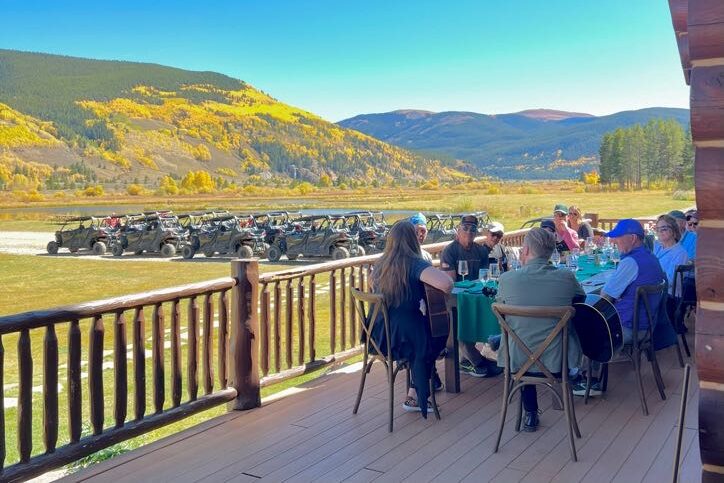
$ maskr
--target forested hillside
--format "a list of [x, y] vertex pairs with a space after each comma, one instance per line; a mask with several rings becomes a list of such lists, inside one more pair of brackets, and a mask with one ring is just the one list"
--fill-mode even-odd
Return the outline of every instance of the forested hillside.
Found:
[[683, 126], [688, 125], [688, 109], [650, 108], [634, 111], [627, 111], [599, 117], [588, 114], [539, 109], [508, 114], [488, 115], [471, 112], [438, 112], [403, 110], [377, 114], [364, 114], [339, 122], [341, 126], [358, 130], [389, 143], [424, 153], [468, 161], [487, 174], [512, 179], [578, 178], [583, 172], [598, 168], [598, 152], [604, 132], [647, 122], [652, 119], [673, 119]]
[[[364, 134], [329, 123], [315, 115], [283, 103], [242, 81], [212, 72], [193, 72], [152, 64], [84, 59], [52, 55], [0, 50], [0, 188], [13, 189], [64, 187], [63, 179], [73, 179], [71, 188], [95, 181], [111, 185], [134, 183], [155, 187], [166, 178], [180, 180], [189, 172], [206, 172], [216, 180], [217, 189], [242, 184], [281, 184], [303, 180], [313, 182], [360, 184], [399, 182], [421, 182], [432, 177], [443, 179], [461, 178], [471, 169], [462, 162], [443, 162], [387, 144]], [[79, 165], [85, 166], [86, 176], [70, 172]]]

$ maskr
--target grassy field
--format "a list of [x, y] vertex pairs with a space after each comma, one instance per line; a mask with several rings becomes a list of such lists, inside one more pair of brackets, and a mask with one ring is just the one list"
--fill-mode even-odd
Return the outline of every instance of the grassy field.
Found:
[[[302, 196], [277, 198], [245, 197], [243, 201], [236, 197], [153, 198], [118, 197], [111, 200], [90, 201], [86, 199], [74, 199], [61, 205], [49, 203], [18, 204], [6, 202], [0, 216], [0, 231], [52, 231], [56, 228], [49, 222], [52, 213], [58, 214], [58, 206], [63, 206], [70, 213], [91, 203], [98, 214], [107, 213], [111, 208], [104, 209], [104, 204], [116, 210], [123, 205], [143, 206], [143, 210], [170, 209], [179, 212], [202, 209], [219, 208], [246, 212], [271, 210], [328, 209], [352, 210], [361, 209], [388, 210], [409, 210], [431, 212], [465, 212], [487, 210], [493, 219], [503, 222], [508, 230], [517, 229], [525, 220], [548, 214], [556, 203], [577, 204], [585, 212], [597, 213], [603, 217], [645, 216], [695, 204], [692, 200], [675, 200], [671, 192], [661, 191], [619, 192], [581, 192], [581, 186], [575, 183], [557, 182], [530, 184], [511, 184], [503, 186], [503, 193], [494, 194], [482, 189], [449, 189], [431, 190], [409, 189], [384, 189], [373, 191], [321, 191]], [[390, 220], [403, 215], [391, 215]]]
[[[656, 191], [633, 193], [578, 193], [566, 184], [550, 184], [543, 193], [495, 194], [455, 191], [385, 190], [363, 196], [358, 193], [349, 197], [319, 195], [302, 199], [255, 199], [243, 202], [227, 199], [192, 199], [176, 205], [156, 200], [144, 200], [144, 206], [149, 208], [171, 208], [177, 211], [207, 207], [223, 207], [236, 210], [318, 208], [404, 210], [455, 212], [487, 210], [493, 218], [502, 221], [509, 230], [515, 229], [525, 220], [550, 213], [552, 206], [558, 202], [578, 205], [586, 212], [595, 212], [604, 217], [644, 216], [692, 205], [692, 201], [674, 200], [670, 193]], [[211, 260], [158, 262], [130, 261], [114, 262], [73, 257], [61, 258], [7, 255], [0, 254], [0, 315], [100, 299], [212, 279], [229, 275], [229, 260]], [[52, 231], [53, 227], [47, 223], [47, 214], [5, 211], [0, 219], [0, 230]], [[16, 350], [17, 338], [6, 336], [2, 339], [5, 349], [5, 386], [4, 397], [12, 399], [17, 396]], [[317, 299], [317, 341], [318, 357], [329, 353], [329, 297], [321, 292]], [[187, 427], [224, 412], [225, 407], [219, 407], [138, 438], [124, 446], [134, 447]], [[6, 445], [8, 452], [6, 464], [17, 461], [15, 434], [16, 409], [6, 405]], [[31, 334], [34, 363], [34, 389], [42, 387], [42, 330], [32, 330]], [[42, 451], [42, 390], [34, 391], [34, 453]], [[106, 425], [111, 424], [113, 401], [112, 370], [105, 370]], [[61, 393], [60, 402], [61, 427], [59, 444], [63, 444], [67, 437], [65, 422], [67, 398]], [[67, 328], [58, 328], [61, 364], [66, 360]], [[105, 350], [112, 348], [112, 319], [106, 321]], [[262, 272], [281, 270], [296, 264], [260, 264]], [[87, 359], [88, 326], [86, 321], [82, 327], [83, 359]], [[282, 389], [301, 380], [264, 389], [265, 394]], [[58, 379], [64, 386], [66, 375], [62, 366]], [[87, 412], [87, 387], [84, 380], [84, 408]], [[318, 288], [327, 283], [325, 277], [317, 277]], [[150, 363], [147, 363], [147, 385], [151, 382]], [[150, 313], [147, 317], [147, 341], [150, 336]], [[152, 399], [148, 394], [147, 413], [151, 413]], [[299, 322], [295, 320], [293, 333], [296, 338]], [[110, 353], [105, 355], [104, 362], [113, 360]], [[129, 378], [129, 394], [133, 394], [133, 385]], [[167, 387], [167, 406], [170, 401], [170, 387]], [[129, 400], [129, 412], [134, 407]]]

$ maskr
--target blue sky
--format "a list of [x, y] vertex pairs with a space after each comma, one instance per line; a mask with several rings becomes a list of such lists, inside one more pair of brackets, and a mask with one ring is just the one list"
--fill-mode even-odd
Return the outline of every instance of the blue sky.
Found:
[[562, 0], [358, 1], [281, 1], [135, 2], [2, 0], [0, 7], [0, 47], [94, 58], [150, 62], [188, 69], [217, 71], [246, 81], [283, 101], [335, 121], [358, 114], [411, 108], [435, 111], [462, 110], [493, 114], [533, 108], [549, 108], [601, 114], [653, 106], [688, 107], [688, 89], [683, 80], [667, 0]]

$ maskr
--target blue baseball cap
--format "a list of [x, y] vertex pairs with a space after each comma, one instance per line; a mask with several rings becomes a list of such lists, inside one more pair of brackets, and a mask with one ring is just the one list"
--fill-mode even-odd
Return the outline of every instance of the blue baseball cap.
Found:
[[632, 219], [623, 219], [619, 220], [614, 229], [606, 233], [606, 236], [613, 238], [617, 238], [625, 235], [632, 234], [644, 237], [644, 231], [642, 226], [638, 220]]
[[540, 227], [546, 229], [548, 229], [555, 233], [556, 231], [556, 227], [554, 222], [550, 219], [545, 219], [541, 221]]
[[425, 216], [421, 213], [417, 213], [419, 214], [414, 215], [409, 218], [409, 221], [414, 225], [426, 225], [427, 221]]

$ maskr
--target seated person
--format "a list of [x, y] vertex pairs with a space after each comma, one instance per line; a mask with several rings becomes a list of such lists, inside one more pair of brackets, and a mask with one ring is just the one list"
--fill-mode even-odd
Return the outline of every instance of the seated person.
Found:
[[[409, 218], [409, 220], [413, 225], [415, 229], [417, 238], [421, 246], [423, 244], [428, 232], [427, 227], [427, 219], [421, 212]], [[432, 255], [427, 251], [421, 247], [421, 254], [424, 260], [432, 263], [433, 259]]]
[[579, 243], [584, 242], [589, 238], [594, 238], [594, 231], [589, 222], [585, 220], [584, 221], [582, 211], [579, 207], [571, 205], [568, 210], [568, 218], [567, 216], [568, 225], [571, 229], [577, 232]]
[[[555, 269], [548, 261], [555, 248], [555, 237], [548, 231], [541, 228], [533, 228], [525, 236], [521, 253], [521, 262], [523, 266], [520, 270], [507, 272], [501, 275], [496, 301], [505, 304], [528, 306], [566, 306], [585, 299], [585, 293], [572, 271]], [[523, 317], [508, 316], [505, 320], [526, 345], [533, 351], [546, 339], [559, 320], [553, 318], [535, 319]], [[525, 413], [523, 431], [534, 432], [539, 424], [536, 386], [530, 385], [523, 388], [521, 392]], [[539, 360], [553, 373], [561, 374], [561, 337], [552, 342]], [[577, 367], [581, 356], [580, 345], [572, 325], [569, 325], [569, 367]], [[516, 372], [529, 358], [515, 343], [509, 338], [511, 371]], [[506, 347], [502, 347], [498, 353], [498, 364], [504, 367]], [[537, 372], [534, 364], [531, 373]]]
[[[456, 238], [444, 250], [441, 255], [441, 269], [447, 273], [453, 280], [458, 281], [463, 280], [457, 272], [458, 262], [464, 260], [468, 262], [468, 268], [471, 278], [477, 278], [480, 268], [489, 268], [489, 247], [473, 242], [478, 232], [478, 218], [474, 215], [465, 215], [461, 218], [461, 222], [456, 231]], [[494, 363], [485, 359], [472, 342], [459, 341], [461, 360], [460, 367], [461, 371], [474, 377], [492, 377], [500, 374], [502, 370]]]
[[[633, 340], [633, 321], [635, 296], [637, 288], [643, 285], [654, 285], [662, 282], [666, 277], [657, 258], [643, 246], [644, 232], [643, 228], [637, 220], [631, 219], [624, 219], [619, 221], [612, 231], [607, 234], [618, 248], [621, 255], [621, 259], [616, 270], [603, 287], [601, 295], [614, 303], [621, 320], [624, 344], [631, 344]], [[639, 304], [639, 316], [638, 339], [645, 337], [648, 326], [648, 318], [643, 304]], [[651, 299], [651, 309], [657, 312], [660, 300]]]
[[[411, 388], [403, 407], [407, 411], [420, 411], [426, 419], [429, 391], [429, 382], [433, 372], [434, 362], [445, 346], [447, 337], [432, 337], [427, 314], [424, 283], [449, 293], [453, 285], [450, 277], [421, 258], [419, 245], [413, 225], [408, 220], [401, 220], [393, 225], [389, 232], [383, 254], [374, 265], [372, 280], [373, 291], [383, 295], [389, 311], [391, 347], [394, 360], [405, 359], [409, 360], [413, 383], [416, 388]], [[374, 328], [372, 335], [383, 350], [387, 347], [385, 337], [383, 324], [377, 323]]]
[[492, 222], [488, 227], [488, 233], [484, 242], [484, 243], [489, 249], [489, 259], [490, 263], [498, 263], [502, 272], [508, 270], [508, 265], [509, 253], [506, 247], [500, 243], [504, 235], [504, 226], [498, 222]]
[[568, 208], [564, 205], [558, 204], [554, 206], [553, 219], [555, 228], [556, 241], [559, 246], [565, 245], [564, 250], [558, 249], [560, 251], [568, 251], [579, 248], [579, 244], [578, 233], [567, 225], [567, 219], [569, 212]]
[[681, 235], [677, 221], [672, 216], [666, 215], [662, 215], [657, 219], [655, 230], [658, 236], [658, 240], [654, 245], [654, 253], [667, 277], [669, 294], [675, 296], [681, 296], [681, 286], [677, 290], [677, 294], [672, 294], [675, 271], [678, 265], [682, 265], [688, 263], [689, 259], [686, 251], [680, 244]]
[[679, 241], [682, 247], [686, 250], [689, 260], [695, 260], [696, 254], [697, 232], [687, 230], [687, 219], [685, 214], [679, 210], [672, 210], [668, 215], [674, 218], [678, 224], [681, 235], [681, 239]]

